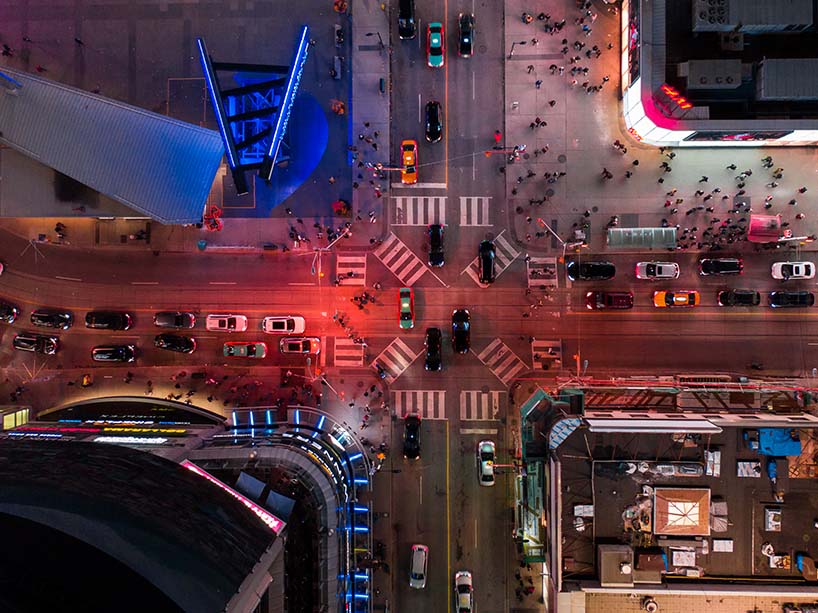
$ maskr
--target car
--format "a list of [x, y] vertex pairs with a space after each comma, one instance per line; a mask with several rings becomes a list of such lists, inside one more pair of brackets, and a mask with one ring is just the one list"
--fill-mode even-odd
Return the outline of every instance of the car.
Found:
[[684, 290], [677, 290], [675, 291], [658, 291], [654, 292], [653, 299], [655, 307], [663, 308], [664, 307], [694, 307], [700, 303], [700, 296], [698, 291]]
[[493, 486], [495, 483], [495, 476], [494, 469], [496, 448], [494, 442], [490, 440], [485, 440], [478, 443], [477, 450], [478, 474], [478, 479], [481, 486]]
[[429, 238], [430, 242], [428, 264], [433, 267], [442, 267], [444, 264], [444, 227], [440, 224], [433, 224], [429, 226]]
[[11, 304], [0, 302], [0, 321], [5, 323], [12, 324], [16, 320], [19, 315], [19, 309]]
[[73, 322], [73, 315], [69, 312], [50, 309], [40, 309], [32, 312], [30, 319], [31, 323], [36, 326], [43, 327], [61, 329], [65, 330], [70, 328]]
[[805, 290], [800, 291], [774, 291], [769, 294], [769, 305], [773, 308], [787, 308], [810, 307], [814, 305], [815, 299], [814, 294]]
[[590, 291], [586, 293], [586, 308], [591, 310], [614, 309], [629, 309], [633, 307], [633, 294], [629, 292]]
[[319, 354], [321, 343], [320, 339], [316, 337], [289, 337], [280, 339], [279, 346], [280, 352], [284, 354]]
[[420, 433], [421, 419], [419, 413], [409, 413], [404, 420], [403, 447], [404, 457], [408, 459], [419, 459], [421, 450], [420, 443]]
[[263, 342], [226, 342], [223, 346], [223, 355], [226, 357], [239, 357], [260, 359], [266, 357], [267, 353], [267, 345]]
[[435, 327], [426, 329], [424, 345], [426, 349], [425, 364], [426, 371], [438, 371], [442, 370], [442, 333], [440, 329]]
[[430, 22], [427, 27], [427, 63], [429, 67], [438, 68], [442, 67], [445, 61], [444, 50], [444, 31], [443, 24], [439, 22]]
[[809, 261], [802, 261], [798, 262], [776, 262], [772, 264], [771, 270], [771, 274], [774, 279], [785, 280], [796, 279], [811, 279], [815, 277], [815, 264]]
[[459, 34], [458, 38], [459, 46], [459, 55], [464, 58], [472, 57], [473, 53], [473, 41], [475, 26], [475, 19], [472, 14], [462, 13], [458, 17], [458, 22]]
[[607, 280], [612, 279], [615, 275], [615, 267], [613, 263], [602, 261], [586, 261], [570, 260], [566, 266], [566, 272], [568, 279], [572, 281], [583, 280]]
[[412, 329], [414, 326], [414, 296], [412, 288], [399, 288], [399, 324], [401, 329]]
[[399, 38], [403, 40], [412, 39], [416, 37], [417, 33], [415, 18], [415, 4], [414, 0], [399, 0], [398, 17], [398, 30]]
[[456, 572], [454, 578], [454, 583], [455, 613], [474, 613], [473, 592], [473, 587], [472, 574], [468, 571], [463, 570]]
[[300, 334], [305, 331], [306, 323], [304, 318], [300, 316], [269, 316], [262, 319], [261, 327], [262, 331], [268, 334]]
[[248, 323], [247, 317], [243, 315], [217, 314], [209, 314], [206, 319], [206, 329], [213, 331], [240, 332], [247, 331]]
[[92, 360], [102, 362], [134, 362], [136, 357], [136, 351], [134, 345], [129, 344], [127, 345], [100, 346], [92, 348]]
[[175, 352], [188, 354], [194, 352], [196, 348], [196, 340], [190, 337], [170, 334], [158, 334], [154, 340], [154, 346], [157, 348]]
[[132, 324], [132, 318], [128, 313], [115, 311], [93, 311], [87, 313], [85, 317], [85, 326], [92, 329], [115, 330], [129, 330]]
[[759, 292], [753, 290], [735, 289], [720, 291], [717, 296], [717, 301], [720, 306], [758, 306], [760, 303], [760, 296]]
[[426, 124], [425, 133], [425, 137], [428, 142], [433, 143], [439, 142], [442, 138], [442, 111], [440, 103], [436, 101], [430, 101], [426, 103], [425, 112]]
[[410, 572], [409, 584], [411, 588], [422, 589], [426, 587], [428, 556], [429, 550], [427, 546], [420, 544], [414, 544], [411, 549]]
[[454, 351], [461, 354], [469, 352], [470, 347], [470, 312], [466, 309], [458, 309], [453, 311], [452, 318], [452, 340]]
[[651, 261], [647, 262], [637, 262], [635, 271], [637, 279], [677, 279], [680, 275], [680, 268], [677, 263], [669, 262], [660, 262]]
[[39, 353], [47, 355], [52, 355], [56, 354], [59, 348], [59, 340], [57, 337], [40, 335], [33, 333], [22, 333], [15, 336], [12, 341], [13, 348], [18, 350]]
[[741, 274], [743, 271], [743, 260], [739, 258], [706, 258], [699, 261], [699, 269], [700, 275], [706, 276], [719, 275], [728, 275]]
[[495, 281], [496, 275], [496, 249], [494, 243], [488, 240], [484, 240], [479, 244], [478, 255], [479, 282], [485, 286]]
[[408, 185], [417, 183], [418, 179], [418, 175], [417, 166], [418, 162], [417, 149], [417, 142], [414, 140], [404, 140], [401, 144], [402, 159], [401, 182]]
[[158, 327], [181, 329], [189, 329], [195, 327], [196, 318], [194, 314], [189, 312], [173, 311], [158, 312], [154, 316], [154, 325]]

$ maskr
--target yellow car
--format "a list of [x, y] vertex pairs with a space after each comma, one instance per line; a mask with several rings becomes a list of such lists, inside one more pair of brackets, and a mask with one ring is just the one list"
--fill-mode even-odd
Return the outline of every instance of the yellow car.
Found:
[[403, 167], [401, 173], [401, 180], [403, 184], [414, 184], [418, 182], [417, 162], [417, 142], [414, 140], [405, 140], [401, 142], [402, 160]]
[[655, 307], [663, 308], [664, 307], [693, 307], [699, 304], [700, 300], [700, 296], [698, 291], [680, 290], [682, 291], [656, 291], [653, 295], [653, 299]]

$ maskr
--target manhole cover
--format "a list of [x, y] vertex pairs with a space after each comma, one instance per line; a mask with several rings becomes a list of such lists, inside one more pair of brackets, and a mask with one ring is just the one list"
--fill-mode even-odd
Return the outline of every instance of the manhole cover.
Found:
[[598, 206], [593, 206], [591, 210], [595, 213], [598, 212], [599, 209]]
[[522, 214], [524, 210], [523, 207], [519, 206], [518, 205], [515, 209], [515, 212], [518, 214]]
[[481, 387], [481, 392], [486, 393], [487, 393], [490, 391], [490, 387], [487, 385], [485, 385]]
[[530, 154], [526, 153], [523, 154], [523, 159], [528, 160], [530, 158]]
[[557, 161], [561, 163], [565, 163], [567, 159], [565, 155], [564, 154], [560, 154], [557, 158]]
[[554, 196], [555, 192], [553, 189], [550, 188], [546, 190], [546, 196], [550, 198], [550, 197]]

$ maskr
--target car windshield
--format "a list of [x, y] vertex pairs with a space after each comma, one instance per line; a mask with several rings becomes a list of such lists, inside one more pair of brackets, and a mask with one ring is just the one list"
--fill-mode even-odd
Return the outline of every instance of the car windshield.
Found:
[[794, 265], [788, 264], [784, 264], [781, 268], [781, 272], [782, 276], [786, 277], [791, 276], [795, 273], [796, 268]]
[[493, 460], [493, 454], [489, 451], [482, 451], [480, 455], [481, 462], [482, 461], [489, 461]]
[[652, 263], [648, 263], [645, 270], [647, 275], [654, 275], [658, 273], [659, 267], [656, 265]]

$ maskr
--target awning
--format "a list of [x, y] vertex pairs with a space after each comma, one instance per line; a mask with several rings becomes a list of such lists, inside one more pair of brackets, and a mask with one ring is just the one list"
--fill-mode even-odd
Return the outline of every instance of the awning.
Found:
[[781, 236], [781, 219], [780, 215], [763, 215], [751, 214], [748, 232], [748, 239], [750, 242], [765, 243], [777, 242]]
[[676, 247], [676, 227], [657, 227], [655, 228], [612, 228], [608, 229], [608, 246], [612, 247], [631, 248], [666, 248], [668, 249]]

